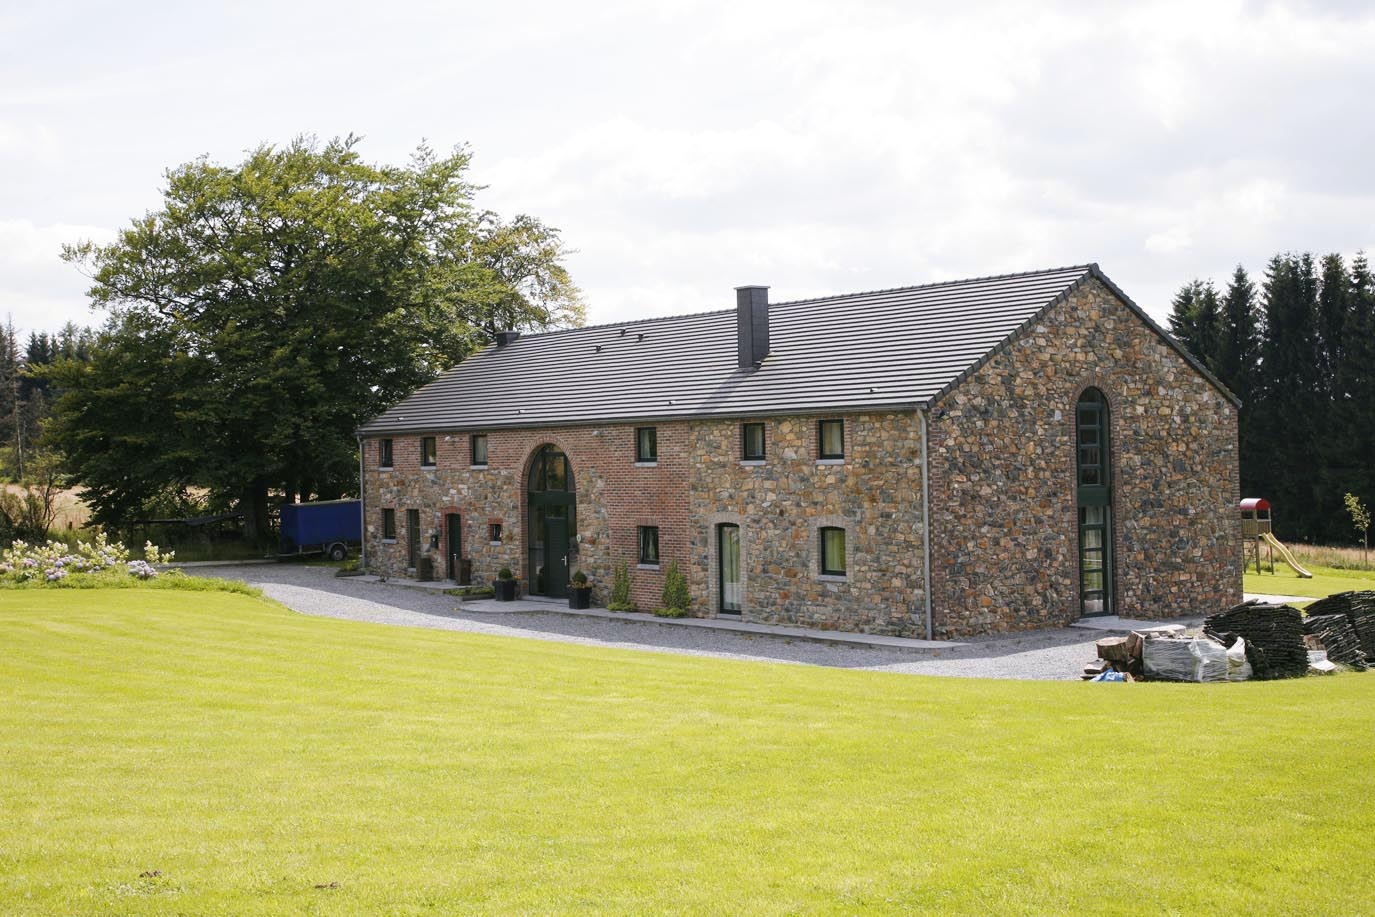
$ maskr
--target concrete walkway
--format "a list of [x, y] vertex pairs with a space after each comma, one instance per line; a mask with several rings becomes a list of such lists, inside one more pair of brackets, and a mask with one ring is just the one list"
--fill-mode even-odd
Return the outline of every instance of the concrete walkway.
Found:
[[[461, 631], [527, 639], [703, 656], [916, 674], [983, 678], [1077, 680], [1084, 664], [1096, 657], [1093, 632], [1062, 629], [956, 642], [911, 641], [915, 646], [893, 645], [887, 637], [864, 643], [863, 636], [820, 631], [825, 640], [789, 633], [793, 628], [764, 629], [728, 621], [736, 627], [711, 627], [702, 619], [667, 619], [602, 611], [594, 616], [559, 613], [553, 603], [523, 601], [518, 603], [462, 602], [436, 588], [405, 588], [369, 581], [364, 577], [336, 577], [332, 568], [279, 563], [265, 566], [219, 567], [187, 570], [188, 574], [240, 580], [262, 588], [266, 595], [301, 613], [384, 624]], [[500, 611], [476, 610], [476, 605], [503, 606]]]
[[1243, 599], [1247, 601], [1256, 600], [1268, 603], [1285, 604], [1299, 602], [1309, 602], [1316, 601], [1318, 597], [1284, 595], [1253, 593], [1246, 593]]

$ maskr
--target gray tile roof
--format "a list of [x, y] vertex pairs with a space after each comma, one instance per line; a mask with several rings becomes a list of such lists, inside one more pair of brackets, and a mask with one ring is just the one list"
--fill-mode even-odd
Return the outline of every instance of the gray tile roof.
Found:
[[[482, 350], [362, 426], [360, 434], [496, 428], [602, 421], [658, 420], [712, 415], [742, 416], [866, 408], [926, 406], [960, 382], [1019, 329], [1090, 276], [1101, 279], [1173, 346], [1179, 347], [1092, 264], [1041, 271], [770, 304], [770, 354], [757, 369], [738, 368], [735, 309], [526, 335], [501, 349], [493, 345]], [[1206, 376], [1208, 372], [1180, 350]]]

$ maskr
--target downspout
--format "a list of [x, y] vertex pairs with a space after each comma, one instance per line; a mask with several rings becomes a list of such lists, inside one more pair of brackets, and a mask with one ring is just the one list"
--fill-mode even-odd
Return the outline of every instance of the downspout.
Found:
[[934, 629], [931, 578], [931, 542], [929, 465], [928, 454], [928, 426], [929, 408], [921, 408], [919, 412], [920, 420], [922, 503], [923, 529], [923, 569], [924, 583], [923, 587], [926, 640], [934, 640]]
[[363, 438], [359, 434], [356, 438], [358, 447], [359, 461], [359, 492], [360, 514], [360, 550], [359, 567], [360, 571], [367, 571], [366, 542], [366, 519], [365, 494], [364, 459]]

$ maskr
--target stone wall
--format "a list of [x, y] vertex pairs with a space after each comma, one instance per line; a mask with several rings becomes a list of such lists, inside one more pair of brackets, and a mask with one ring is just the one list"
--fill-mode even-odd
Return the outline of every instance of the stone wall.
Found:
[[1124, 617], [1155, 618], [1212, 613], [1241, 598], [1237, 415], [1232, 404], [1103, 285], [1093, 280], [1059, 304], [934, 407], [930, 431], [932, 489], [933, 593], [937, 635], [947, 637], [1066, 624], [1078, 618], [1075, 404], [1085, 387], [1099, 387], [1109, 400], [1115, 539], [1115, 610]]
[[[473, 582], [486, 584], [505, 566], [520, 576], [524, 592], [534, 580], [528, 562], [526, 479], [532, 455], [546, 442], [558, 446], [568, 457], [573, 472], [577, 505], [575, 533], [581, 537], [569, 562], [570, 573], [582, 569], [594, 583], [593, 601], [603, 605], [607, 600], [615, 562], [626, 561], [632, 572], [634, 600], [643, 608], [660, 605], [664, 569], [673, 558], [685, 566], [689, 563], [687, 522], [688, 424], [678, 422], [657, 424], [659, 462], [653, 467], [638, 466], [634, 459], [634, 426], [613, 424], [525, 430], [455, 431], [394, 435], [392, 470], [378, 468], [378, 437], [364, 440], [365, 496], [365, 542], [369, 572], [397, 576], [406, 575], [408, 554], [405, 510], [420, 509], [422, 547], [438, 533], [441, 556], [447, 556], [446, 512], [461, 515], [464, 552], [473, 562]], [[658, 525], [662, 563], [659, 569], [637, 569], [639, 525]], [[488, 435], [488, 465], [483, 469], [470, 465], [470, 433]], [[435, 435], [438, 459], [435, 468], [420, 467], [420, 438]], [[397, 514], [397, 538], [394, 544], [382, 541], [381, 509], [394, 508]], [[488, 525], [500, 522], [504, 535], [499, 545], [488, 542]]]
[[[699, 614], [715, 615], [720, 605], [716, 525], [729, 522], [741, 525], [743, 599], [741, 620], [907, 636], [925, 635], [922, 551], [920, 433], [916, 416], [911, 411], [829, 415], [844, 418], [846, 455], [838, 465], [817, 459], [817, 416], [755, 418], [766, 425], [766, 459], [762, 464], [741, 461], [741, 420], [694, 421], [690, 429], [690, 448], [695, 462], [689, 491], [693, 565], [688, 578]], [[822, 577], [819, 570], [819, 528], [838, 526], [847, 530], [847, 575], [843, 578]]]

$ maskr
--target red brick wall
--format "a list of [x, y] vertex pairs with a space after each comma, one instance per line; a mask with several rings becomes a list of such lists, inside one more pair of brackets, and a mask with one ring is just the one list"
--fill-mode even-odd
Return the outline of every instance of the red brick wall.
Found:
[[[675, 559], [687, 570], [689, 565], [687, 423], [656, 423], [659, 461], [656, 467], [638, 467], [635, 462], [634, 425], [611, 424], [523, 430], [435, 431], [438, 465], [432, 470], [420, 466], [420, 438], [428, 433], [393, 436], [393, 470], [378, 470], [378, 437], [364, 440], [366, 530], [369, 569], [395, 576], [406, 570], [405, 509], [421, 509], [421, 545], [438, 532], [443, 556], [448, 556], [442, 515], [454, 511], [461, 515], [466, 556], [473, 560], [475, 582], [487, 582], [505, 565], [521, 576], [523, 592], [534, 580], [528, 560], [526, 481], [531, 460], [540, 446], [553, 443], [567, 454], [574, 478], [577, 507], [576, 533], [584, 537], [569, 565], [570, 571], [583, 570], [594, 582], [594, 602], [607, 602], [615, 563], [624, 561], [631, 571], [633, 600], [643, 609], [659, 607], [667, 563]], [[660, 570], [637, 569], [639, 525], [657, 525], [660, 530]], [[483, 432], [488, 435], [488, 466], [483, 470], [470, 466], [470, 434]], [[381, 543], [381, 508], [397, 509], [398, 539], [395, 545]], [[488, 543], [487, 527], [493, 520], [502, 522], [505, 542], [497, 547]]]

